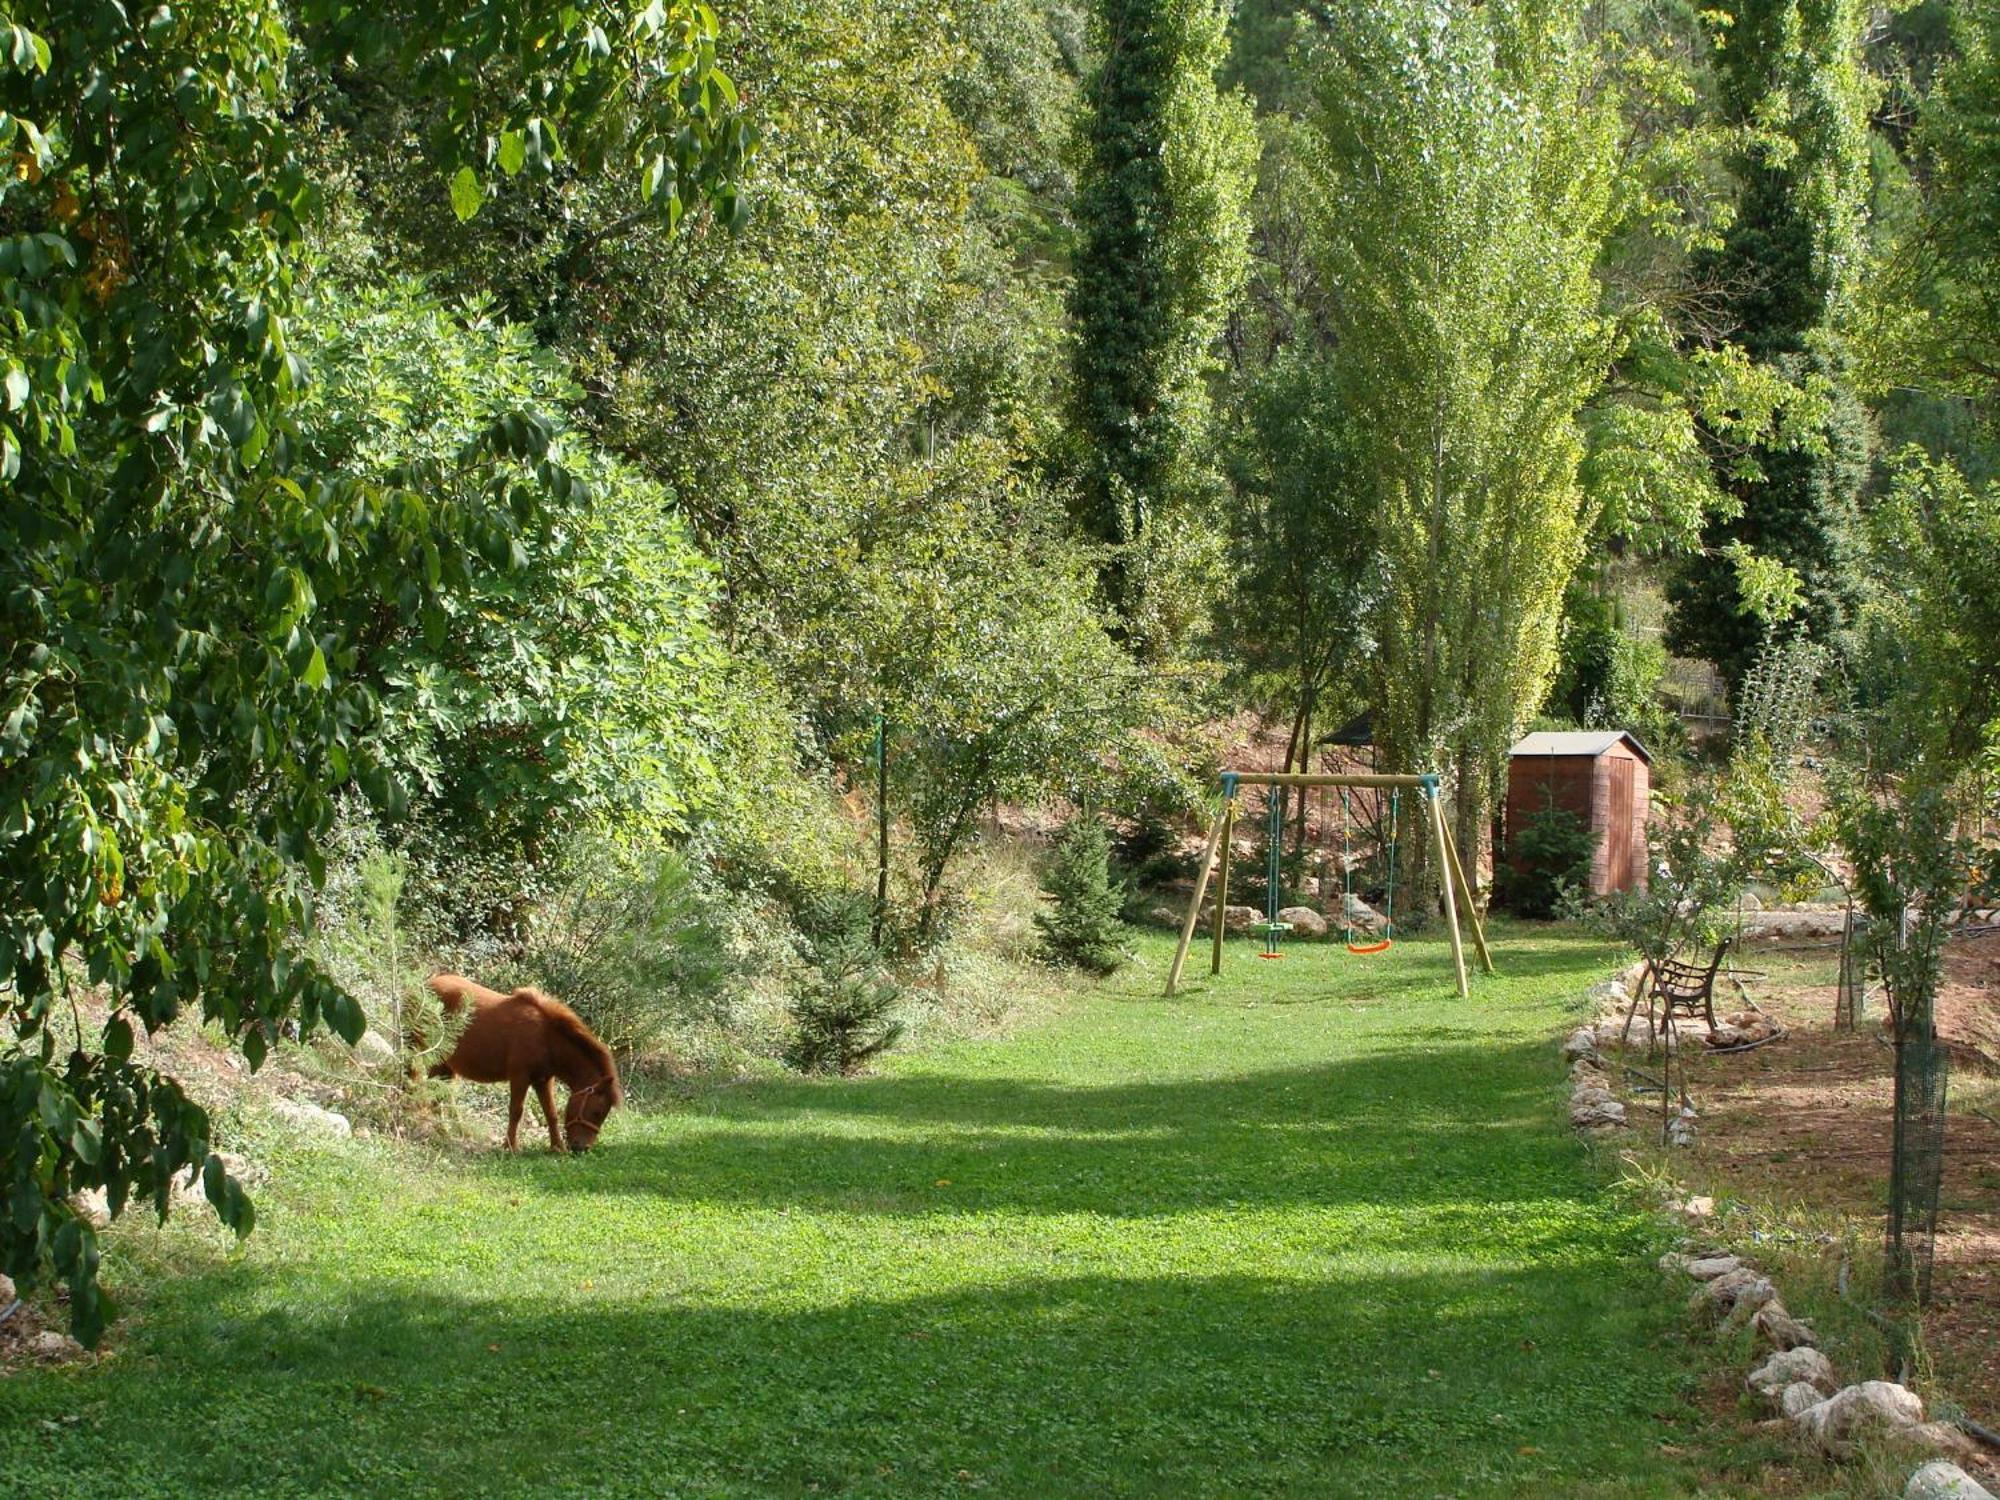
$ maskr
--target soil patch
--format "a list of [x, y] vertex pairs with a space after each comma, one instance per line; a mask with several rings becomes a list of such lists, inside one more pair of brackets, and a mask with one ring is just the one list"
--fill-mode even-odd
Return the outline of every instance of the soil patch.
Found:
[[[1788, 1206], [1795, 1216], [1826, 1223], [1844, 1218], [1866, 1237], [1882, 1234], [1891, 1150], [1893, 1061], [1878, 1000], [1857, 1032], [1833, 1030], [1838, 944], [1819, 946], [1744, 949], [1741, 976], [1757, 1004], [1790, 1031], [1785, 1041], [1748, 1052], [1720, 1055], [1697, 1051], [1690, 1057], [1689, 1084], [1702, 1117], [1701, 1168], [1720, 1187], [1745, 1200]], [[1951, 943], [1937, 1021], [1951, 1058], [1950, 1107], [1931, 1307], [1923, 1316], [1924, 1341], [1939, 1385], [1987, 1426], [2000, 1422], [2000, 933]]]

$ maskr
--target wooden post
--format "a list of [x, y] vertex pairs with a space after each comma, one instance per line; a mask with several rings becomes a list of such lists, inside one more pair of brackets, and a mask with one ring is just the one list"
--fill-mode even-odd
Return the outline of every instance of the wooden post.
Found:
[[1217, 893], [1214, 907], [1211, 975], [1219, 975], [1222, 967], [1225, 933], [1225, 914], [1230, 883], [1233, 827], [1235, 814], [1235, 799], [1231, 797], [1226, 801], [1220, 850], [1220, 862], [1217, 880]]
[[1432, 784], [1426, 787], [1425, 798], [1429, 809], [1438, 854], [1447, 919], [1458, 992], [1461, 999], [1469, 999], [1469, 988], [1464, 960], [1462, 937], [1460, 933], [1448, 838], [1444, 822], [1441, 797]]
[[1184, 921], [1164, 993], [1166, 997], [1172, 997], [1175, 993], [1199, 918], [1203, 900], [1228, 816], [1229, 806], [1218, 816], [1204, 853], [1193, 896]]
[[1491, 975], [1495, 970], [1486, 940], [1474, 890], [1466, 874], [1448, 819], [1443, 824], [1449, 861], [1449, 871], [1465, 898], [1467, 914], [1470, 919], [1476, 949], [1484, 971]]
[[872, 928], [872, 945], [877, 951], [881, 947], [888, 902], [890, 831], [886, 724], [884, 716], [878, 712], [875, 724], [875, 749], [878, 766], [877, 804], [878, 862], [875, 903]]

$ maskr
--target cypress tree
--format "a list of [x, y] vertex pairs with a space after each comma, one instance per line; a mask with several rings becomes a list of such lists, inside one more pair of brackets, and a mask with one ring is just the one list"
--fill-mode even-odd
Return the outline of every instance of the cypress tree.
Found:
[[[1076, 202], [1078, 243], [1070, 305], [1076, 331], [1072, 425], [1077, 449], [1077, 519], [1088, 536], [1111, 545], [1137, 542], [1155, 515], [1199, 493], [1214, 471], [1209, 457], [1210, 411], [1206, 382], [1215, 343], [1247, 270], [1248, 210], [1256, 148], [1251, 108], [1240, 92], [1221, 93], [1215, 79], [1228, 51], [1226, 0], [1098, 0], [1095, 17], [1098, 63], [1087, 84], [1088, 111]], [[1114, 602], [1131, 615], [1117, 565], [1106, 580]]]

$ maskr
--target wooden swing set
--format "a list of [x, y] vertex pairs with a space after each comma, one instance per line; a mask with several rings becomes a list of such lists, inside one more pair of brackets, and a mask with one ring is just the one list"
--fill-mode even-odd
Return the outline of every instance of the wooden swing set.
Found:
[[[1461, 998], [1470, 998], [1459, 916], [1461, 903], [1471, 924], [1475, 947], [1485, 973], [1495, 972], [1471, 888], [1443, 811], [1439, 781], [1435, 775], [1325, 774], [1302, 772], [1224, 771], [1221, 776], [1222, 808], [1211, 829], [1164, 991], [1169, 998], [1176, 993], [1213, 874], [1218, 878], [1213, 914], [1211, 974], [1221, 973], [1231, 858], [1231, 837], [1235, 827], [1238, 790], [1246, 786], [1267, 787], [1274, 814], [1283, 789], [1339, 788], [1344, 795], [1348, 789], [1373, 789], [1399, 795], [1402, 790], [1415, 790], [1436, 849], [1457, 988]], [[1274, 867], [1267, 881], [1266, 955], [1274, 955], [1277, 936], [1284, 926], [1277, 918], [1276, 834], [1272, 834]], [[1350, 929], [1348, 950], [1358, 954], [1386, 951], [1394, 935], [1391, 927], [1381, 941], [1364, 945], [1355, 943]], [[1392, 830], [1390, 900], [1393, 904], [1393, 854], [1395, 834]], [[1343, 890], [1343, 920], [1347, 919]]]

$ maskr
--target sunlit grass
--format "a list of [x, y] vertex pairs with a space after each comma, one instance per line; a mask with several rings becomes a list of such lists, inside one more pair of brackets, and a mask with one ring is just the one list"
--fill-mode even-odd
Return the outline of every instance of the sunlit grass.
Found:
[[1441, 943], [1410, 943], [1367, 960], [1324, 946], [1264, 964], [1238, 944], [1223, 980], [1158, 999], [1169, 943], [1147, 937], [1138, 964], [1013, 1036], [903, 1055], [863, 1080], [772, 1080], [716, 1091], [681, 1109], [621, 1114], [591, 1157], [429, 1156], [361, 1143], [334, 1154], [268, 1145], [262, 1228], [242, 1254], [224, 1257], [208, 1238], [135, 1236], [116, 1276], [139, 1306], [116, 1355], [95, 1370], [24, 1375], [0, 1387], [0, 1474], [30, 1475], [35, 1495], [587, 1495], [944, 1494], [1667, 1495], [1714, 1492], [1660, 1445], [1695, 1446], [1676, 1313], [1648, 1269], [1648, 1228], [1603, 1196], [1583, 1150], [1564, 1129], [1554, 1038], [1568, 1002], [1603, 970], [1604, 950], [1574, 938], [1507, 933], [1500, 975], [1459, 1002]]

